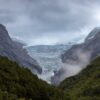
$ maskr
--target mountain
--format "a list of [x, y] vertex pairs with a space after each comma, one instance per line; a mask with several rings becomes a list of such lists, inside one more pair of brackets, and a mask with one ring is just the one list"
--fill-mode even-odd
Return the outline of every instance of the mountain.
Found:
[[84, 42], [84, 43], [77, 45], [72, 46], [72, 48], [68, 50], [68, 51], [63, 54], [61, 58], [62, 58], [62, 60], [64, 63], [68, 61], [66, 60], [72, 59], [70, 60], [75, 60], [79, 61], [78, 55], [74, 55], [76, 54], [74, 53], [78, 54], [76, 53], [80, 50], [85, 53], [87, 52], [90, 53], [90, 57], [91, 55], [90, 60], [91, 60], [95, 58], [95, 57], [100, 55], [100, 28], [95, 28], [94, 31], [93, 29], [91, 33], [90, 31], [90, 33], [86, 38]]
[[66, 79], [62, 82], [61, 83], [59, 87], [61, 89], [64, 91], [65, 91], [65, 95], [68, 95], [69, 97], [69, 98], [65, 100], [100, 100], [100, 57], [97, 57], [95, 60], [91, 61], [91, 62], [83, 71], [78, 74], [79, 75], [73, 76], [71, 77]]
[[20, 43], [16, 42], [11, 39], [6, 29], [3, 25], [0, 24], [0, 54], [1, 56], [5, 56], [9, 58], [11, 60], [15, 61], [20, 65], [25, 67], [29, 67], [27, 68], [31, 69], [32, 72], [36, 74], [37, 73], [41, 73], [42, 71], [41, 67], [38, 65], [37, 61], [30, 57], [27, 52], [22, 46], [24, 46]]
[[64, 78], [69, 77], [78, 73], [92, 60], [96, 57], [100, 55], [100, 28], [96, 27], [98, 28], [96, 28], [90, 32], [90, 34], [86, 37], [85, 41], [81, 44], [74, 45], [68, 50], [63, 54], [62, 54], [61, 58], [64, 65], [59, 71], [55, 73], [54, 78], [53, 76], [52, 80], [54, 84], [58, 83], [64, 79]]
[[19, 66], [18, 64], [14, 62], [9, 60], [8, 58], [4, 57], [0, 57], [0, 100], [66, 100], [63, 96], [63, 92], [54, 87], [39, 79], [33, 74], [32, 74], [30, 70]]
[[54, 71], [58, 71], [60, 69], [61, 63], [60, 55], [65, 52], [65, 50], [69, 49], [72, 45], [71, 42], [69, 45], [69, 43], [66, 45], [61, 44], [63, 45], [59, 44], [61, 45], [39, 45], [26, 47], [27, 50], [29, 55], [33, 58], [35, 58], [42, 67], [42, 73], [39, 77], [44, 80], [50, 83], [51, 83], [51, 78], [53, 74], [54, 76]]

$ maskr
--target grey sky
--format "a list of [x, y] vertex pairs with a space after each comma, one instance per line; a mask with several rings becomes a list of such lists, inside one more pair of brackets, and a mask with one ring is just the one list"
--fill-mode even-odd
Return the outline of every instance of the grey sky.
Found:
[[0, 23], [6, 25], [9, 32], [12, 37], [19, 39], [24, 41], [30, 45], [43, 44], [47, 44], [66, 43], [76, 38], [78, 38], [85, 37], [90, 31], [92, 29], [97, 26], [100, 26], [100, 0], [0, 0]]

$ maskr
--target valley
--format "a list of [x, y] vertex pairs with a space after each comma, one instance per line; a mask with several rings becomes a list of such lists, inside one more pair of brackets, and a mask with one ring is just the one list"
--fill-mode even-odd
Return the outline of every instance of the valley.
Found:
[[[75, 45], [70, 44], [64, 45], [42, 45], [34, 46], [23, 48], [22, 44], [12, 40], [9, 35], [6, 29], [3, 25], [0, 25], [0, 100], [100, 100], [100, 56], [99, 58], [100, 52], [100, 48], [99, 50], [100, 44], [100, 30], [96, 29], [94, 33], [93, 32], [93, 31], [89, 34], [84, 43]], [[77, 67], [76, 64], [83, 62], [86, 63], [88, 54], [91, 54], [88, 65], [80, 66]], [[62, 66], [62, 62], [64, 64], [68, 63], [68, 61], [74, 61], [74, 63], [70, 66]], [[78, 55], [77, 50], [80, 50], [80, 48], [85, 51], [88, 51], [88, 53], [82, 54], [84, 53], [80, 51]], [[73, 74], [73, 69], [75, 73], [75, 71], [79, 70], [75, 68], [80, 68], [79, 72], [75, 74], [72, 76], [67, 76]], [[62, 75], [65, 75], [63, 80], [59, 80], [61, 79]], [[93, 38], [90, 38], [92, 34]], [[53, 84], [54, 81], [57, 84]], [[79, 54], [80, 54], [82, 55], [80, 57]], [[92, 45], [95, 44], [97, 45]]]
[[100, 0], [0, 0], [0, 100], [100, 100]]
[[69, 45], [41, 45], [28, 47], [26, 48], [28, 52], [28, 53], [31, 57], [36, 59], [39, 64], [40, 65], [41, 65], [43, 72], [42, 70], [42, 74], [38, 75], [40, 78], [48, 82], [49, 83], [51, 83], [51, 77], [54, 76], [54, 72], [58, 71], [61, 67], [62, 65], [61, 66], [62, 61], [61, 63], [61, 57], [60, 59], [61, 54], [65, 52], [67, 50], [73, 45], [71, 44], [67, 44]]

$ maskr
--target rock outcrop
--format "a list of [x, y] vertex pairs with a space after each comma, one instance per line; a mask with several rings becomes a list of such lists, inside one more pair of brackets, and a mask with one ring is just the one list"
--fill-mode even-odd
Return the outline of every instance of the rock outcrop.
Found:
[[5, 27], [5, 25], [4, 27], [1, 23], [0, 26], [0, 54], [1, 56], [5, 56], [9, 58], [11, 60], [16, 62], [20, 65], [24, 67], [26, 67], [30, 69], [34, 74], [41, 73], [42, 71], [41, 67], [38, 65], [37, 61], [30, 57], [27, 52], [22, 46], [21, 44], [12, 40], [9, 35]]
[[90, 59], [91, 60], [95, 58], [95, 57], [100, 55], [100, 28], [96, 28], [91, 32], [90, 33], [86, 38], [84, 42], [84, 43], [77, 45], [75, 45], [61, 56], [63, 62], [66, 63], [68, 59], [69, 60], [70, 59], [76, 61], [76, 60], [79, 61], [78, 56], [74, 54], [78, 54], [76, 52], [80, 50], [84, 52], [89, 52], [91, 56]]
[[[92, 60], [98, 56], [100, 56], [100, 28], [95, 28], [94, 31], [93, 29], [91, 33], [90, 31], [90, 33], [86, 38], [84, 42], [85, 43], [74, 45], [67, 51], [63, 54], [62, 54], [61, 58], [63, 63], [65, 66], [62, 67], [59, 71], [55, 73], [54, 77], [52, 77], [52, 83], [55, 84], [59, 84], [59, 82], [61, 82], [64, 78], [72, 76], [76, 74], [82, 70], [83, 68], [84, 70], [84, 66], [85, 66]], [[71, 74], [68, 74], [69, 73]]]

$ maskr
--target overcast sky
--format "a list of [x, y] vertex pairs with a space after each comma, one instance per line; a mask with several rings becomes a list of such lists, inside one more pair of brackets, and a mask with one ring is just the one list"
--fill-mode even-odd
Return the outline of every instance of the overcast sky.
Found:
[[68, 42], [73, 40], [74, 39], [82, 39], [95, 27], [99, 27], [100, 25], [100, 0], [0, 0], [0, 23], [4, 24], [7, 28], [11, 36], [20, 40], [21, 40], [25, 41], [28, 45], [47, 44], [67, 43]]

